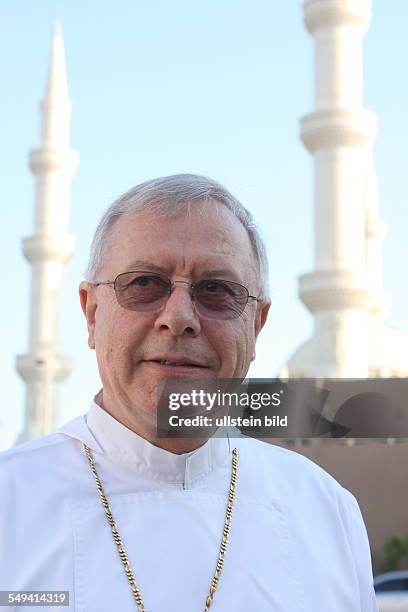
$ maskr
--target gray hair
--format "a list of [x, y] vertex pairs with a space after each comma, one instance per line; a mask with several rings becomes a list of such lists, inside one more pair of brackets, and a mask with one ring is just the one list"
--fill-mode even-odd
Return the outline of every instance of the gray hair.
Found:
[[258, 228], [250, 212], [225, 188], [217, 182], [209, 178], [193, 174], [178, 174], [147, 181], [129, 190], [112, 204], [103, 215], [98, 225], [91, 245], [89, 261], [86, 272], [86, 279], [90, 282], [94, 282], [103, 258], [110, 231], [115, 221], [123, 215], [128, 215], [143, 211], [147, 211], [167, 217], [176, 216], [190, 207], [192, 203], [215, 201], [227, 207], [240, 221], [247, 231], [258, 266], [260, 297], [269, 300], [269, 269], [266, 248]]

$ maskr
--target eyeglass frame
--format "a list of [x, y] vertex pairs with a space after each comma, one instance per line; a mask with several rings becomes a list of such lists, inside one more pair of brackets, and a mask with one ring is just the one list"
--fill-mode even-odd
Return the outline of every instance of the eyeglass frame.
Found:
[[[107, 285], [112, 286], [115, 292], [115, 296], [119, 305], [126, 310], [134, 310], [132, 309], [126, 309], [119, 301], [117, 297], [115, 285], [118, 278], [122, 275], [136, 273], [145, 274], [148, 276], [156, 276], [167, 282], [169, 289], [166, 300], [170, 297], [174, 290], [177, 283], [185, 284], [190, 286], [191, 292], [190, 296], [196, 313], [200, 315], [195, 305], [194, 292], [195, 287], [200, 283], [205, 282], [216, 281], [236, 284], [247, 292], [247, 300], [238, 316], [232, 318], [237, 318], [242, 315], [250, 299], [254, 300], [258, 303], [262, 302], [264, 298], [250, 295], [249, 290], [243, 285], [234, 281], [230, 281], [225, 279], [213, 278], [203, 279], [193, 282], [189, 281], [177, 280], [173, 281], [168, 277], [159, 273], [145, 270], [131, 270], [120, 273], [113, 280], [94, 282], [88, 282], [91, 286], [97, 287], [101, 285]], [[149, 311], [152, 312], [156, 312], [160, 310], [160, 307], [156, 310]], [[135, 310], [133, 311], [137, 312], [139, 311]]]

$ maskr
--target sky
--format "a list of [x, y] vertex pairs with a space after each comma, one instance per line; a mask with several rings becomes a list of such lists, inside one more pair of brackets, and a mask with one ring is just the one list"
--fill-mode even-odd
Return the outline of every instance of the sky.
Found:
[[[2, 230], [0, 245], [0, 276], [2, 283], [0, 309], [0, 359], [3, 399], [0, 409], [0, 449], [11, 445], [24, 424], [25, 386], [15, 370], [15, 356], [27, 352], [31, 269], [21, 253], [21, 240], [32, 233], [34, 210], [34, 180], [27, 165], [28, 152], [39, 145], [40, 118], [39, 104], [44, 92], [48, 68], [53, 22], [57, 17], [62, 24], [73, 108], [71, 142], [80, 155], [80, 165], [72, 187], [70, 230], [76, 238], [76, 252], [65, 270], [61, 340], [62, 352], [73, 360], [73, 371], [60, 390], [57, 425], [85, 412], [100, 385], [94, 352], [87, 347], [86, 327], [76, 293], [87, 263], [89, 247], [96, 224], [106, 207], [127, 189], [149, 178], [182, 172], [195, 172], [219, 180], [253, 212], [267, 242], [271, 268], [272, 306], [269, 321], [258, 342], [257, 357], [249, 375], [271, 378], [311, 331], [312, 319], [297, 297], [297, 276], [312, 269], [313, 212], [312, 159], [299, 140], [299, 118], [313, 109], [313, 69], [312, 40], [302, 23], [301, 0], [207, 0], [201, 3], [182, 0], [149, 2], [88, 0], [26, 2], [22, 0], [4, 0], [0, 5], [0, 76], [2, 84], [0, 157], [2, 172], [0, 185]], [[380, 189], [380, 211], [389, 228], [384, 250], [385, 288], [392, 293], [393, 305], [386, 322], [392, 326], [408, 332], [406, 275], [408, 218], [408, 163], [406, 147], [408, 132], [408, 84], [405, 67], [408, 54], [408, 3], [404, 0], [373, 0], [373, 20], [364, 45], [365, 79], [365, 106], [379, 114], [379, 134], [374, 150]]]

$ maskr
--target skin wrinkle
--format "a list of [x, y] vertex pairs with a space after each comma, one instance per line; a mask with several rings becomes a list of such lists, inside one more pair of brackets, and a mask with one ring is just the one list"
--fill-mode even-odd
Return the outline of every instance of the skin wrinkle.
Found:
[[[81, 306], [87, 319], [89, 346], [95, 349], [103, 387], [102, 403], [105, 409], [127, 427], [153, 443], [174, 452], [186, 452], [200, 445], [204, 441], [167, 439], [157, 439], [155, 430], [157, 401], [165, 380], [143, 360], [167, 354], [183, 354], [208, 366], [202, 376], [224, 378], [244, 377], [254, 354], [256, 338], [266, 320], [269, 304], [249, 301], [241, 316], [232, 320], [206, 319], [196, 314], [187, 285], [178, 285], [159, 312], [137, 312], [124, 309], [118, 304], [112, 287], [103, 285], [96, 288], [81, 282], [80, 291]], [[166, 218], [145, 211], [119, 218], [113, 225], [103, 264], [98, 274], [98, 280], [114, 279], [116, 275], [127, 269], [130, 262], [140, 259], [169, 270], [168, 276], [173, 280], [195, 281], [208, 269], [229, 269], [255, 296], [259, 282], [252, 247], [247, 232], [240, 222], [225, 206], [208, 206], [206, 216], [202, 216], [200, 208], [191, 208], [189, 215]]]

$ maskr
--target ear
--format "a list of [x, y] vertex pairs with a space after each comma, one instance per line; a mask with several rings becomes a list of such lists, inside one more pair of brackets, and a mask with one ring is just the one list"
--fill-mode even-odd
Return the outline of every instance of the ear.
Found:
[[95, 288], [90, 284], [86, 282], [81, 282], [79, 289], [80, 304], [87, 321], [88, 337], [88, 345], [91, 349], [95, 349], [95, 323], [97, 306]]
[[[261, 330], [266, 322], [271, 304], [269, 301], [265, 301], [258, 304], [257, 312], [256, 313], [254, 325], [255, 329], [255, 339], [257, 338]], [[254, 353], [253, 359], [256, 357]]]

